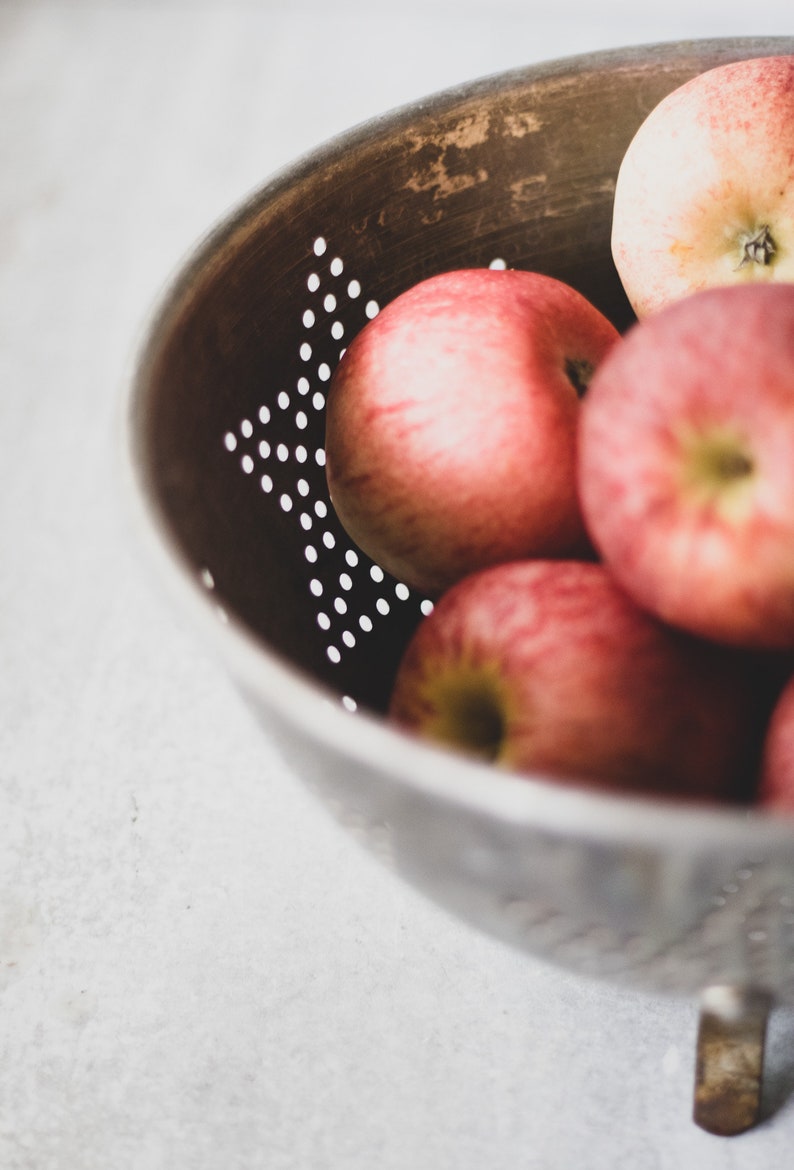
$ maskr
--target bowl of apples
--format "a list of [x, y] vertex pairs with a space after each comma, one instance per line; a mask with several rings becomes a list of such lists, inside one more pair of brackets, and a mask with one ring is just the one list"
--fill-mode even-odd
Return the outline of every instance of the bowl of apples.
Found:
[[140, 529], [179, 605], [189, 610], [267, 730], [337, 820], [397, 873], [467, 922], [526, 952], [585, 974], [659, 992], [703, 996], [694, 1102], [696, 1121], [717, 1133], [739, 1132], [757, 1120], [766, 1015], [775, 1002], [794, 1002], [794, 702], [787, 682], [794, 671], [794, 279], [794, 38], [701, 41], [615, 50], [520, 69], [451, 89], [357, 127], [271, 178], [200, 242], [156, 310], [131, 384], [127, 416], [127, 470]]

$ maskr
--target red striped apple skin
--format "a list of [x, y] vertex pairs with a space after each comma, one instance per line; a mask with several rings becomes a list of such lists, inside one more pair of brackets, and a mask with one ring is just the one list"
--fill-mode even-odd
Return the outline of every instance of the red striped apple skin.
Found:
[[634, 325], [597, 371], [583, 404], [580, 421], [578, 474], [582, 509], [592, 542], [616, 579], [642, 608], [697, 635], [748, 648], [785, 650], [794, 647], [794, 285], [768, 284], [715, 288], [691, 295]]
[[767, 728], [763, 749], [758, 801], [761, 806], [772, 810], [794, 815], [794, 675], [791, 675], [782, 690], [773, 711]]
[[467, 269], [444, 273], [422, 281], [387, 305], [351, 342], [332, 378], [327, 401], [326, 467], [330, 496], [342, 525], [360, 548], [395, 577], [433, 597], [463, 575], [487, 565], [525, 556], [560, 556], [586, 547], [576, 488], [575, 451], [580, 392], [575, 383], [580, 374], [596, 367], [619, 337], [613, 325], [576, 290], [548, 276], [516, 270]]
[[537, 560], [500, 565], [469, 576], [445, 593], [414, 633], [397, 673], [389, 716], [399, 726], [429, 740], [481, 758], [500, 767], [618, 791], [709, 801], [730, 801], [746, 793], [749, 773], [755, 770], [759, 720], [757, 694], [744, 655], [693, 638], [659, 623], [632, 603], [601, 564]]
[[702, 288], [741, 283], [794, 280], [794, 56], [777, 56], [728, 63], [702, 73], [668, 95], [649, 114], [626, 151], [618, 173], [613, 210], [612, 247], [615, 264], [628, 297], [640, 318]]

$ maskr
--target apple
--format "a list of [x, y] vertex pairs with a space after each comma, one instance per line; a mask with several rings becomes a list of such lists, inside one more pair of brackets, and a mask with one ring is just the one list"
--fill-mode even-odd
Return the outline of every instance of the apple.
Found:
[[432, 597], [466, 574], [487, 565], [521, 557], [570, 555], [587, 547], [576, 493], [575, 450], [579, 403], [592, 372], [620, 336], [612, 324], [579, 292], [553, 277], [517, 270], [463, 269], [426, 278], [396, 298], [362, 329], [345, 351], [329, 385], [326, 427], [326, 469], [330, 497], [343, 527], [358, 546], [393, 576]]
[[794, 813], [794, 673], [785, 683], [774, 707], [768, 724], [762, 750], [760, 778], [757, 800], [758, 805], [774, 810]]
[[389, 711], [390, 720], [405, 730], [507, 769], [616, 790], [707, 800], [736, 800], [744, 790], [749, 761], [757, 749], [757, 707], [743, 655], [666, 626], [637, 607], [615, 583], [605, 566], [593, 562], [529, 560], [498, 565], [467, 576], [444, 594], [414, 632], [397, 671]]
[[596, 372], [581, 410], [578, 471], [582, 509], [593, 544], [620, 584], [636, 602], [659, 617], [696, 634], [739, 646], [782, 650], [794, 647], [794, 284], [753, 284], [708, 289], [679, 301], [633, 325]]
[[629, 301], [640, 318], [683, 296], [714, 285], [794, 280], [794, 56], [777, 56], [728, 63], [698, 75], [669, 94], [649, 113], [626, 150], [617, 177], [613, 211], [612, 248], [615, 263]]

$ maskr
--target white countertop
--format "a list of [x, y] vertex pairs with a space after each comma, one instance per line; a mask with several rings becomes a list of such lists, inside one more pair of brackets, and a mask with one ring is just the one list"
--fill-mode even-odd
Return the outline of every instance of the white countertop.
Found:
[[359, 0], [240, 3], [8, 3], [0, 6], [0, 532], [0, 1166], [5, 1170], [529, 1170], [784, 1167], [794, 1142], [794, 1012], [773, 1015], [768, 1066], [769, 1120], [738, 1140], [710, 1138], [690, 1123], [697, 1004], [615, 990], [536, 963], [460, 925], [380, 868], [330, 822], [252, 719], [210, 653], [162, 593], [127, 523], [118, 488], [118, 405], [147, 313], [174, 267], [208, 226], [279, 167], [357, 122], [455, 83], [548, 57], [654, 40], [793, 32], [790, 0], [658, 3], [655, 15], [634, 1], [405, 0], [395, 5]]

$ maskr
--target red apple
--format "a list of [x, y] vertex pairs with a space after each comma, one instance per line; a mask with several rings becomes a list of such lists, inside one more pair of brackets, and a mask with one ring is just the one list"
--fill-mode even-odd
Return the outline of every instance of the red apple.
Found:
[[772, 713], [767, 729], [762, 754], [761, 772], [757, 803], [771, 809], [794, 813], [794, 675], [791, 675], [782, 690]]
[[429, 739], [509, 769], [622, 790], [703, 799], [732, 799], [743, 789], [749, 758], [756, 746], [757, 714], [743, 655], [691, 637], [660, 623], [632, 604], [602, 565], [587, 562], [537, 560], [505, 564], [475, 573], [450, 589], [418, 627], [398, 668], [389, 714], [398, 725]]
[[681, 300], [633, 326], [596, 373], [582, 408], [578, 470], [582, 508], [593, 543], [618, 581], [640, 605], [664, 619], [699, 635], [742, 646], [772, 649], [794, 648], [794, 285], [770, 284], [709, 289]]
[[359, 547], [398, 579], [433, 596], [465, 574], [490, 564], [525, 556], [563, 556], [583, 546], [583, 529], [575, 486], [575, 441], [580, 397], [592, 371], [619, 336], [609, 321], [578, 292], [552, 277], [522, 271], [471, 269], [443, 273], [417, 284], [385, 307], [352, 341], [335, 372], [328, 394], [326, 444], [328, 486], [339, 520]]
[[777, 56], [725, 64], [697, 76], [664, 98], [643, 122], [627, 150], [618, 173], [613, 210], [613, 256], [629, 300], [640, 318], [701, 288], [727, 284], [794, 280], [794, 57]]

